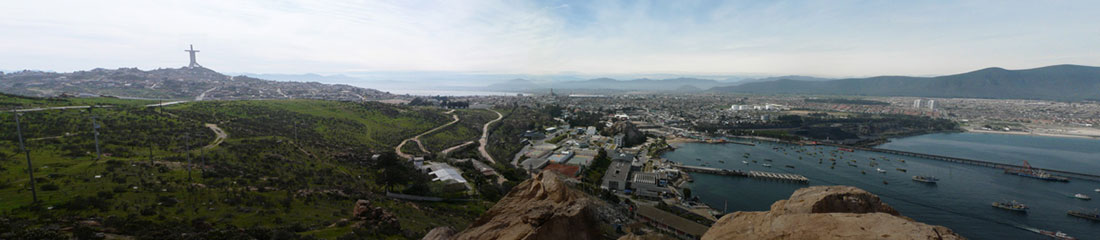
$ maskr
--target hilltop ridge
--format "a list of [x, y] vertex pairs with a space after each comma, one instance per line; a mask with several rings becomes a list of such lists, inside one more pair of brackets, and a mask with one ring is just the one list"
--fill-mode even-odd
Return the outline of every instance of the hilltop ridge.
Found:
[[273, 81], [244, 76], [228, 76], [204, 67], [163, 68], [145, 71], [135, 68], [106, 69], [98, 68], [86, 71], [63, 73], [24, 70], [15, 72], [0, 73], [0, 92], [20, 95], [46, 97], [63, 95], [102, 95], [128, 98], [201, 100], [210, 99], [223, 100], [246, 99], [314, 99], [359, 101], [366, 100], [392, 98], [393, 95], [377, 90], [337, 84], [324, 84], [316, 82], [295, 82]]

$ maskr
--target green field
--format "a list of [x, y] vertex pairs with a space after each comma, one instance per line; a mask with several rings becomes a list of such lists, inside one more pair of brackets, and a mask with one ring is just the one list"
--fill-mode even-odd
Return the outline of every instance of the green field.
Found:
[[[78, 235], [88, 232], [79, 221], [92, 220], [102, 224], [93, 230], [113, 229], [115, 234], [143, 239], [175, 239], [188, 232], [199, 238], [240, 238], [242, 233], [259, 239], [280, 236], [306, 236], [332, 238], [346, 235], [373, 238], [417, 238], [433, 227], [448, 226], [461, 229], [492, 204], [484, 201], [457, 203], [422, 203], [390, 200], [383, 196], [386, 190], [425, 195], [433, 194], [427, 180], [391, 154], [384, 154], [382, 160], [371, 160], [372, 153], [389, 152], [402, 140], [445, 123], [452, 119], [438, 109], [364, 103], [306, 100], [208, 101], [172, 105], [160, 108], [142, 106], [154, 102], [103, 98], [47, 99], [0, 95], [0, 105], [19, 108], [110, 104], [111, 108], [52, 110], [22, 113], [20, 120], [33, 166], [39, 204], [32, 204], [26, 161], [18, 147], [13, 113], [0, 113], [0, 220], [0, 231], [49, 239], [58, 233]], [[350, 217], [356, 199], [365, 199], [397, 215], [402, 228], [397, 232], [329, 225]], [[98, 122], [103, 158], [97, 161], [90, 117], [94, 115]], [[215, 124], [229, 135], [220, 145], [208, 147], [217, 136], [206, 124]], [[459, 111], [475, 120], [480, 113]], [[55, 230], [75, 226], [72, 232]]]

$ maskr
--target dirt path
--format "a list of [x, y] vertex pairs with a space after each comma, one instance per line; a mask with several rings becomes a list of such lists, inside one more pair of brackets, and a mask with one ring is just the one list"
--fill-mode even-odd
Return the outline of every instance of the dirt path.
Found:
[[203, 147], [205, 149], [210, 149], [216, 147], [222, 143], [227, 137], [228, 136], [226, 132], [215, 124], [209, 123], [205, 124], [205, 126], [211, 129], [216, 135], [216, 137], [213, 142], [208, 145]]
[[484, 158], [490, 162], [495, 164], [496, 162], [492, 157], [487, 151], [486, 148], [488, 141], [489, 129], [490, 125], [502, 119], [504, 117], [500, 112], [490, 109], [489, 110], [497, 114], [498, 118], [488, 122], [483, 126], [483, 132], [481, 137], [479, 140], [480, 145], [478, 149], [480, 153]]
[[452, 114], [453, 121], [424, 132], [411, 138], [403, 140], [399, 145], [395, 147], [395, 152], [401, 157], [407, 159], [412, 157], [413, 155], [402, 152], [402, 147], [410, 141], [416, 142], [416, 143], [422, 151], [426, 153], [430, 153], [421, 143], [419, 140], [420, 137], [429, 134], [447, 127], [456, 123], [460, 120], [457, 114], [453, 114], [454, 110], [451, 110], [443, 113]]

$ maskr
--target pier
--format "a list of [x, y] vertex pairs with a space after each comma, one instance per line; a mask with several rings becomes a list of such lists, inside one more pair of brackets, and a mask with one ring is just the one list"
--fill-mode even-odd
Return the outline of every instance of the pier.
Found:
[[691, 172], [730, 176], [746, 177], [772, 180], [789, 181], [801, 183], [808, 183], [809, 179], [803, 176], [795, 174], [752, 171], [731, 170], [715, 168], [695, 166], [679, 165], [678, 168], [685, 172]]
[[[842, 145], [828, 144], [821, 144], [824, 145], [866, 151], [921, 158], [957, 163], [967, 164], [1009, 170], [1026, 169], [1026, 166], [1012, 164], [998, 163], [985, 161], [929, 154], [904, 151], [885, 149], [858, 147], [854, 147]], [[1071, 172], [1066, 171], [1032, 167], [1032, 169], [1044, 171], [1053, 174], [1076, 179], [1094, 181], [1100, 182], [1100, 175]]]

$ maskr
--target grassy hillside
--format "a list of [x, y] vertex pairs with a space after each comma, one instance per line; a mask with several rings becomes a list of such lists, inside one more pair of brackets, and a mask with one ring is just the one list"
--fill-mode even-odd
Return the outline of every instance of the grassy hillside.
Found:
[[454, 111], [459, 117], [460, 121], [457, 123], [439, 131], [421, 137], [421, 141], [431, 152], [439, 152], [447, 148], [452, 147], [470, 141], [476, 141], [480, 136], [484, 124], [496, 118], [496, 114], [488, 110], [468, 109]]
[[[141, 107], [146, 102], [111, 99], [116, 107], [87, 110], [52, 110], [23, 113], [21, 120], [33, 164], [39, 203], [32, 204], [25, 157], [18, 151], [13, 114], [0, 112], [0, 206], [0, 231], [40, 239], [86, 234], [112, 228], [112, 233], [144, 239], [184, 239], [183, 232], [199, 238], [279, 238], [352, 236], [374, 238], [416, 238], [435, 226], [463, 227], [483, 212], [491, 203], [480, 201], [460, 203], [416, 203], [390, 200], [384, 197], [385, 190], [430, 195], [424, 178], [390, 153], [378, 160], [369, 158], [373, 153], [391, 151], [401, 140], [449, 121], [450, 117], [436, 109], [403, 107], [383, 104], [303, 100], [253, 101], [210, 101], [180, 104], [159, 108]], [[394, 213], [401, 225], [399, 232], [342, 224], [340, 220], [349, 218], [356, 199], [369, 199], [373, 205]], [[0, 102], [9, 106], [78, 105], [94, 100], [84, 99], [41, 99], [4, 96]], [[97, 116], [104, 158], [96, 161], [90, 115]], [[211, 146], [217, 136], [206, 124], [214, 124], [228, 133], [228, 139], [216, 146]], [[99, 226], [89, 227], [80, 221], [95, 221]], [[70, 232], [58, 230], [75, 226]]]

